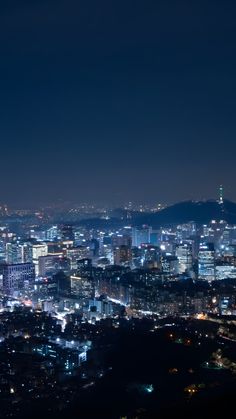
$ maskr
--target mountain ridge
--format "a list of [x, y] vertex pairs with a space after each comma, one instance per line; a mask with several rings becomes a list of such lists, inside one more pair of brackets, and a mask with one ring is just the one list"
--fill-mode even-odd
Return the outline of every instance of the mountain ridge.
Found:
[[97, 219], [88, 219], [80, 221], [79, 224], [92, 226], [101, 228], [128, 224], [134, 226], [149, 225], [155, 228], [176, 224], [182, 224], [190, 222], [194, 222], [197, 224], [207, 224], [212, 220], [218, 221], [223, 220], [230, 224], [236, 224], [236, 203], [225, 199], [222, 205], [218, 201], [212, 200], [208, 200], [206, 201], [183, 201], [167, 207], [160, 211], [153, 213], [142, 213], [129, 211], [120, 209], [115, 209], [109, 220]]

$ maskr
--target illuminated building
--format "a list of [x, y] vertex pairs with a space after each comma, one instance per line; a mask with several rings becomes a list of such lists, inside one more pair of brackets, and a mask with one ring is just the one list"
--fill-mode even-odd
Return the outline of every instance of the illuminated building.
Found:
[[178, 261], [177, 257], [170, 255], [166, 255], [161, 257], [161, 265], [162, 271], [164, 275], [169, 276], [176, 275], [178, 272]]
[[53, 226], [49, 228], [46, 232], [46, 240], [49, 241], [53, 242], [54, 241], [58, 239], [59, 237], [59, 231], [57, 226]]
[[36, 228], [31, 230], [30, 231], [30, 238], [32, 238], [40, 242], [45, 241], [46, 239], [46, 231], [38, 228]]
[[126, 246], [131, 248], [132, 246], [132, 238], [128, 235], [123, 235], [119, 234], [121, 235], [114, 235], [112, 238], [112, 244], [113, 248], [116, 248], [120, 246]]
[[216, 267], [216, 279], [218, 280], [222, 280], [228, 278], [236, 278], [236, 268], [235, 266], [224, 263], [220, 264], [217, 264]]
[[117, 265], [128, 265], [131, 263], [132, 257], [132, 252], [130, 247], [125, 245], [121, 245], [121, 246], [114, 248], [114, 264]]
[[151, 227], [147, 226], [144, 226], [140, 228], [134, 227], [136, 228], [132, 228], [132, 246], [134, 247], [138, 247], [142, 245], [140, 244], [150, 243], [151, 235], [151, 231], [152, 231]]
[[45, 312], [49, 312], [50, 314], [53, 310], [53, 301], [51, 300], [46, 300], [42, 302], [42, 310]]
[[224, 315], [228, 314], [228, 311], [230, 307], [230, 297], [228, 296], [222, 296], [220, 300], [219, 305], [220, 312], [223, 316]]
[[142, 254], [141, 257], [141, 265], [147, 268], [155, 268], [159, 267], [160, 261], [160, 251], [158, 247], [151, 245], [147, 244], [143, 244], [141, 247]]
[[16, 242], [12, 243], [7, 243], [6, 246], [6, 260], [8, 264], [12, 264], [23, 263], [24, 261], [23, 249], [22, 245], [19, 244], [19, 242]]
[[23, 290], [31, 283], [35, 280], [35, 268], [34, 264], [28, 263], [24, 263], [22, 264], [8, 264], [3, 267], [3, 292], [6, 294], [12, 295], [16, 292]]
[[38, 270], [39, 276], [43, 277], [52, 275], [61, 270], [65, 272], [69, 272], [70, 268], [70, 261], [68, 258], [60, 256], [54, 255], [48, 255], [46, 256], [40, 256], [38, 260]]
[[214, 246], [211, 242], [206, 244], [201, 244], [199, 249], [198, 258], [198, 278], [204, 280], [211, 281], [215, 280], [215, 251]]
[[39, 274], [39, 257], [44, 256], [46, 256], [48, 253], [48, 248], [46, 244], [34, 244], [36, 245], [32, 245], [32, 259], [35, 266], [35, 271], [37, 277]]
[[88, 258], [90, 255], [90, 250], [88, 247], [84, 246], [77, 246], [79, 247], [66, 249], [66, 254], [67, 258], [69, 258], [72, 271], [73, 269], [77, 269], [77, 261], [83, 259]]
[[189, 239], [190, 238], [196, 235], [196, 225], [194, 222], [191, 222], [183, 224], [177, 226], [177, 230], [176, 233], [177, 237], [180, 241]]
[[180, 274], [191, 270], [192, 268], [193, 260], [192, 253], [192, 249], [190, 245], [188, 244], [181, 244], [176, 247], [176, 256], [178, 259], [179, 264], [178, 269]]
[[31, 245], [30, 243], [21, 243], [18, 241], [15, 242], [6, 244], [6, 262], [10, 264], [24, 263], [31, 262], [32, 262], [32, 258]]
[[95, 295], [95, 287], [93, 281], [90, 280], [86, 277], [79, 276], [75, 275], [70, 276], [71, 282], [71, 293], [77, 297], [83, 299], [93, 299]]
[[113, 314], [113, 303], [110, 301], [105, 300], [101, 298], [99, 299], [90, 300], [89, 303], [90, 310], [96, 309], [95, 310], [94, 312], [105, 316], [109, 316]]

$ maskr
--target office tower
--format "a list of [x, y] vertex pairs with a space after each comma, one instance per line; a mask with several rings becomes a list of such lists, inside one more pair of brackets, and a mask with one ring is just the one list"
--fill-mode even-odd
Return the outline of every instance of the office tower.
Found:
[[165, 255], [161, 257], [161, 265], [162, 271], [164, 275], [169, 276], [176, 275], [178, 272], [178, 261], [177, 257], [170, 255]]
[[23, 263], [21, 264], [8, 264], [3, 267], [3, 292], [8, 295], [12, 295], [15, 293], [25, 289], [31, 283], [35, 280], [35, 268], [34, 264], [30, 263]]
[[142, 245], [140, 244], [145, 244], [150, 243], [151, 234], [152, 228], [148, 226], [143, 226], [140, 228], [136, 228], [138, 227], [132, 228], [132, 246], [134, 247], [138, 247]]
[[12, 264], [23, 263], [32, 262], [31, 251], [30, 247], [32, 247], [27, 243], [21, 243], [18, 241], [15, 242], [6, 244], [6, 261], [8, 264]]
[[94, 282], [87, 278], [79, 275], [73, 275], [70, 277], [71, 281], [71, 293], [77, 297], [77, 298], [86, 299], [94, 299], [95, 295], [95, 289]]
[[160, 251], [159, 247], [148, 244], [143, 244], [141, 247], [141, 265], [145, 267], [146, 268], [156, 268], [159, 266], [160, 260]]
[[55, 273], [55, 261], [56, 257], [51, 255], [46, 255], [48, 256], [39, 256], [38, 261], [38, 273], [40, 277], [50, 276], [51, 274]]
[[184, 241], [193, 237], [196, 236], [197, 228], [195, 223], [194, 222], [190, 222], [188, 223], [182, 224], [178, 226], [177, 227], [176, 235], [178, 240], [183, 241]]
[[36, 245], [32, 245], [32, 260], [35, 266], [35, 271], [37, 277], [39, 274], [39, 257], [44, 256], [46, 256], [48, 253], [48, 249], [47, 244], [34, 244]]
[[38, 262], [39, 277], [51, 276], [59, 271], [69, 272], [70, 270], [70, 260], [67, 258], [62, 256], [54, 255], [49, 255], [45, 256], [40, 256]]
[[119, 235], [114, 235], [112, 238], [112, 244], [113, 248], [116, 248], [122, 246], [126, 246], [130, 248], [132, 247], [132, 240], [131, 236], [127, 235], [117, 234]]
[[49, 241], [53, 242], [59, 238], [59, 233], [58, 228], [57, 226], [54, 226], [50, 227], [50, 228], [46, 230], [46, 240]]
[[53, 276], [53, 280], [56, 282], [57, 286], [57, 293], [60, 295], [69, 294], [71, 290], [71, 281], [70, 276], [65, 274], [63, 271], [59, 271]]
[[204, 280], [211, 281], [215, 280], [215, 253], [214, 244], [212, 243], [208, 243], [204, 244], [205, 243], [201, 244], [200, 245], [198, 256], [198, 278]]
[[178, 259], [179, 265], [178, 269], [180, 274], [191, 270], [192, 268], [193, 263], [192, 248], [190, 244], [185, 244], [179, 244], [176, 248], [176, 256]]
[[24, 261], [23, 259], [22, 248], [19, 243], [20, 242], [16, 242], [12, 243], [7, 243], [6, 246], [6, 262], [9, 264], [14, 264], [23, 263]]
[[131, 247], [124, 245], [122, 245], [115, 248], [114, 249], [113, 254], [114, 252], [114, 264], [117, 265], [126, 265], [126, 266], [130, 264], [132, 260], [132, 254]]
[[90, 250], [88, 247], [84, 246], [77, 246], [79, 247], [66, 249], [66, 255], [67, 257], [70, 261], [71, 269], [77, 269], [77, 261], [81, 259], [88, 258], [90, 255]]

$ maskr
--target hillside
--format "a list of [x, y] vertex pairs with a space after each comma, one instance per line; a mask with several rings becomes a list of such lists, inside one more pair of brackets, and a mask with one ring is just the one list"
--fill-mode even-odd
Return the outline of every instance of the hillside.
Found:
[[212, 220], [224, 220], [232, 224], [236, 224], [236, 203], [226, 200], [225, 200], [223, 205], [219, 205], [217, 201], [210, 200], [208, 201], [184, 201], [168, 207], [159, 212], [153, 213], [146, 213], [141, 215], [137, 212], [129, 213], [130, 218], [127, 219], [127, 212], [123, 210], [116, 210], [114, 213], [115, 217], [108, 220], [98, 218], [83, 220], [79, 223], [88, 226], [95, 228], [110, 228], [114, 227], [118, 228], [126, 224], [136, 226], [145, 224], [150, 225], [156, 228], [173, 224], [181, 224], [193, 221], [199, 224], [206, 224]]
[[180, 223], [178, 224], [185, 223], [191, 221], [201, 224], [207, 223], [213, 219], [218, 220], [224, 220], [230, 223], [236, 223], [236, 204], [230, 201], [225, 200], [224, 205], [220, 205], [215, 201], [202, 201], [198, 202], [188, 201], [182, 202], [166, 208], [158, 213], [148, 214], [143, 215], [137, 217], [133, 220], [136, 225], [144, 224], [148, 224], [154, 226], [173, 224]]

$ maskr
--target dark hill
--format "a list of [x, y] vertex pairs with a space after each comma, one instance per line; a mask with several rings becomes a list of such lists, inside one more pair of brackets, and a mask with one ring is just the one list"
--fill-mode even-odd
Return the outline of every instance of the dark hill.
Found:
[[207, 223], [213, 219], [218, 220], [224, 220], [230, 223], [236, 223], [236, 204], [230, 201], [225, 200], [223, 205], [219, 205], [217, 201], [198, 201], [200, 202], [188, 201], [182, 202], [166, 208], [160, 212], [151, 214], [147, 214], [140, 216], [135, 219], [135, 225], [143, 224], [147, 224], [158, 227], [158, 226], [172, 224], [178, 224], [185, 223], [191, 221], [201, 224]]
[[152, 226], [155, 228], [162, 226], [166, 226], [174, 224], [181, 224], [193, 221], [199, 224], [206, 224], [212, 220], [224, 220], [230, 224], [236, 224], [236, 203], [226, 200], [222, 206], [216, 201], [210, 200], [208, 201], [184, 201], [168, 207], [159, 212], [141, 214], [137, 212], [131, 213], [129, 210], [129, 217], [127, 217], [128, 212], [124, 210], [116, 211], [116, 217], [106, 220], [98, 218], [88, 219], [80, 221], [80, 224], [93, 228], [118, 228], [125, 225], [130, 225], [137, 226], [145, 224]]

